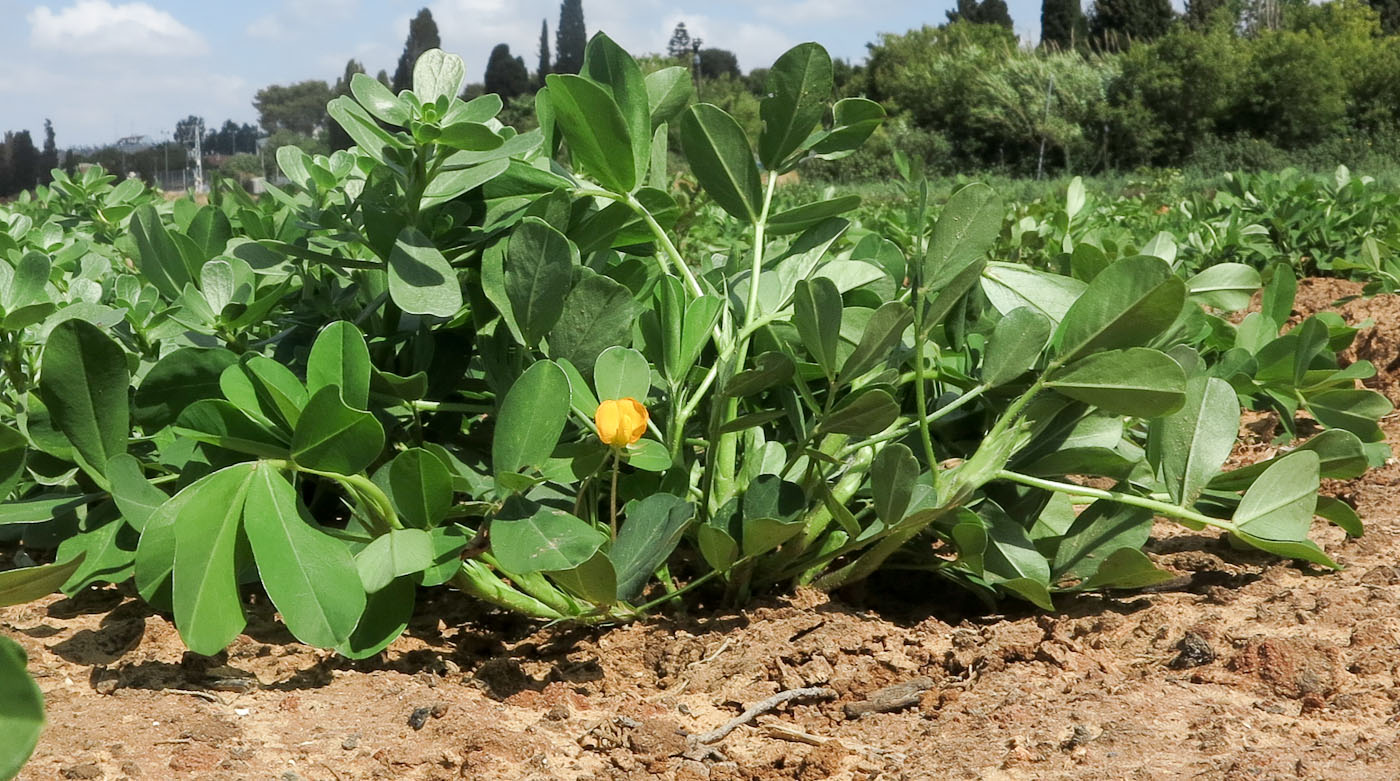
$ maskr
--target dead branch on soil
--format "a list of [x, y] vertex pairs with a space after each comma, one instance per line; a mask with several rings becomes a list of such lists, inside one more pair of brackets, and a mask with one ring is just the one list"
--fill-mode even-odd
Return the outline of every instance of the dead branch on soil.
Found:
[[743, 713], [715, 730], [693, 737], [692, 742], [698, 744], [710, 744], [720, 741], [739, 727], [749, 723], [759, 716], [769, 712], [788, 702], [801, 699], [834, 699], [838, 695], [833, 689], [822, 687], [803, 687], [778, 693], [752, 706]]

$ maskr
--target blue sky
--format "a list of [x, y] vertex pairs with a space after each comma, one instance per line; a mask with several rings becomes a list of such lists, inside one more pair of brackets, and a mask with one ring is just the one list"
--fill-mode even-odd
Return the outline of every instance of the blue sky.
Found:
[[[394, 68], [412, 15], [426, 3], [439, 26], [444, 48], [467, 59], [469, 79], [479, 80], [491, 47], [504, 41], [534, 69], [541, 19], [548, 19], [552, 37], [559, 10], [559, 0], [245, 0], [239, 2], [88, 0], [0, 0], [0, 130], [29, 128], [40, 142], [43, 119], [52, 117], [60, 147], [104, 143], [133, 133], [158, 137], [183, 116], [199, 113], [210, 123], [257, 121], [250, 101], [261, 86], [316, 78], [334, 82], [350, 57], [361, 60], [370, 72]], [[809, 39], [823, 43], [834, 56], [860, 60], [877, 35], [941, 22], [954, 1], [916, 2], [910, 0], [583, 0], [588, 33], [602, 29], [634, 53], [662, 50], [678, 20], [710, 45], [735, 51], [743, 69], [766, 66], [787, 47]], [[1038, 37], [1040, 0], [1009, 0], [1018, 33], [1028, 41]]]

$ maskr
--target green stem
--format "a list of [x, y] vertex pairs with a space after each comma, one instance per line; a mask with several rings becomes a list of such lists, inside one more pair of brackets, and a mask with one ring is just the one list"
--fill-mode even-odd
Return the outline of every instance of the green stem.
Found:
[[[919, 421], [913, 421], [908, 424], [895, 427], [890, 430], [852, 444], [837, 454], [838, 459], [846, 457], [863, 447], [879, 444], [907, 436], [910, 432], [910, 426], [919, 426]], [[965, 393], [957, 399], [925, 416], [922, 423], [926, 426], [933, 423], [979, 397], [988, 389], [986, 385], [978, 385]]]
[[475, 560], [463, 561], [460, 571], [453, 576], [451, 583], [461, 591], [515, 613], [548, 620], [559, 620], [567, 617], [545, 603], [519, 591], [503, 581], [485, 565]]
[[1105, 500], [1149, 510], [1157, 514], [1177, 518], [1228, 531], [1238, 530], [1233, 522], [1213, 517], [1173, 504], [1131, 494], [1048, 480], [1003, 469], [996, 472], [995, 477], [1028, 486], [1079, 497]]

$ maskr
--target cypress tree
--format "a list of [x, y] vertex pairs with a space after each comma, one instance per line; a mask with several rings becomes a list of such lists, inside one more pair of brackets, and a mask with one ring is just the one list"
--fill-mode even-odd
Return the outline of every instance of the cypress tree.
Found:
[[561, 3], [560, 20], [556, 33], [555, 60], [554, 72], [559, 73], [576, 74], [581, 70], [587, 40], [587, 36], [583, 13], [582, 0], [565, 0]]
[[45, 137], [40, 160], [39, 181], [46, 184], [52, 181], [52, 170], [58, 167], [59, 162], [54, 130], [51, 119], [45, 119], [44, 126]]
[[410, 22], [409, 31], [405, 44], [404, 50], [399, 59], [392, 80], [392, 89], [395, 93], [412, 87], [412, 71], [418, 57], [427, 50], [441, 47], [441, 42], [437, 26], [428, 8], [422, 8]]
[[551, 54], [548, 33], [547, 20], [542, 20], [541, 31], [539, 40], [537, 82], [538, 86], [543, 87], [546, 77], [551, 71]]
[[34, 188], [38, 180], [39, 151], [34, 144], [29, 130], [23, 130], [16, 133], [10, 145], [10, 158], [12, 169], [12, 180], [13, 192], [20, 192]]
[[1369, 4], [1379, 14], [1383, 32], [1389, 35], [1400, 34], [1400, 0], [1368, 0]]
[[[350, 83], [354, 75], [358, 73], [366, 73], [363, 65], [354, 59], [349, 59], [346, 64], [344, 73], [337, 81], [333, 89], [333, 96], [351, 96]], [[328, 134], [328, 145], [332, 151], [347, 149], [355, 143], [337, 121], [331, 120], [327, 122]]]
[[508, 45], [503, 43], [495, 46], [490, 55], [484, 76], [484, 87], [486, 92], [497, 94], [506, 102], [529, 91], [529, 74], [522, 58], [512, 56]]
[[1095, 43], [1108, 50], [1123, 50], [1136, 41], [1149, 41], [1162, 35], [1167, 31], [1176, 16], [1169, 0], [1095, 0], [1090, 22], [1090, 32]]
[[1054, 48], [1060, 51], [1067, 51], [1074, 48], [1083, 23], [1083, 15], [1079, 0], [1043, 0], [1041, 15], [1041, 46]]

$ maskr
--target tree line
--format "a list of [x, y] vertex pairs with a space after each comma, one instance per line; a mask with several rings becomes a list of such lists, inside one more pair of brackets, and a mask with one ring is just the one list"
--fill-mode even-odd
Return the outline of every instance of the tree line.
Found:
[[52, 122], [46, 119], [44, 123], [44, 139], [41, 146], [36, 146], [30, 130], [6, 131], [0, 141], [0, 197], [12, 196], [41, 184], [47, 184], [52, 178], [50, 172], [59, 165], [55, 134]]

